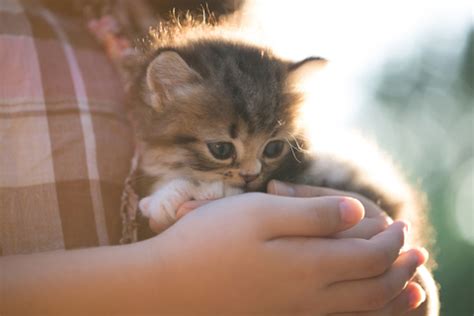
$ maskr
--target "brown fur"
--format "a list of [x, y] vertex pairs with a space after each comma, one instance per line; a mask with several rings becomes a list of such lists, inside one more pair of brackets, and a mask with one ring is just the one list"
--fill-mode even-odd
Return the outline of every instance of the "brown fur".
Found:
[[[267, 49], [251, 45], [244, 41], [228, 39], [214, 28], [192, 24], [193, 28], [172, 28], [159, 35], [156, 44], [151, 51], [143, 56], [131, 88], [130, 99], [141, 155], [139, 165], [140, 173], [136, 182], [141, 197], [149, 196], [174, 179], [185, 178], [199, 188], [211, 181], [221, 181], [229, 186], [242, 188], [248, 191], [264, 190], [268, 181], [272, 179], [322, 186], [359, 193], [375, 202], [394, 219], [401, 218], [411, 220], [413, 229], [411, 244], [427, 246], [431, 231], [424, 214], [425, 205], [423, 196], [405, 180], [402, 174], [388, 158], [371, 148], [357, 148], [372, 153], [378, 166], [365, 162], [357, 163], [349, 156], [333, 155], [308, 148], [304, 129], [298, 124], [299, 110], [303, 99], [295, 84], [301, 74], [319, 67], [324, 61], [317, 58], [311, 58], [295, 63], [280, 59]], [[236, 151], [227, 159], [215, 159], [207, 145], [214, 142], [232, 143]], [[281, 155], [272, 159], [265, 158], [262, 153], [270, 140], [284, 140], [285, 148]], [[428, 288], [431, 308], [430, 315], [437, 315], [437, 294], [431, 275], [421, 275], [423, 284], [433, 284]], [[250, 175], [257, 178], [247, 184], [243, 179]], [[419, 310], [419, 314], [424, 314], [425, 310]], [[377, 174], [388, 175], [381, 178]]]
[[[425, 245], [429, 230], [423, 212], [425, 207], [423, 197], [406, 182], [390, 161], [381, 155], [378, 159], [384, 161], [382, 169], [388, 170], [397, 175], [388, 187], [372, 182], [366, 172], [380, 172], [369, 167], [361, 168], [350, 161], [350, 157], [336, 157], [308, 151], [304, 130], [297, 123], [302, 96], [295, 86], [298, 74], [318, 67], [323, 61], [317, 58], [311, 58], [295, 63], [280, 59], [267, 49], [252, 45], [237, 39], [223, 39], [220, 30], [203, 25], [189, 29], [168, 30], [149, 53], [143, 55], [129, 96], [141, 151], [140, 168], [145, 185], [141, 185], [141, 196], [147, 196], [160, 187], [160, 183], [176, 177], [207, 181], [221, 180], [233, 186], [244, 187], [247, 191], [264, 190], [269, 179], [275, 179], [330, 187], [359, 193], [374, 201], [393, 218], [406, 218], [413, 222], [415, 227], [426, 227], [423, 232], [416, 229], [416, 243]], [[206, 143], [221, 141], [233, 143], [237, 152], [234, 158], [223, 161], [215, 159], [210, 153]], [[286, 142], [285, 153], [276, 159], [263, 159], [261, 152], [268, 139], [280, 139]], [[262, 166], [258, 178], [245, 186], [240, 174], [244, 168], [249, 171], [258, 169], [258, 165]]]

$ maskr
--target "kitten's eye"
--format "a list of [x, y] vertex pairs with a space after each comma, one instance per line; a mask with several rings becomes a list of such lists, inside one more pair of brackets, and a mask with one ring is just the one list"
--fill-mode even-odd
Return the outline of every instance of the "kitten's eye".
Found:
[[213, 143], [208, 143], [207, 145], [209, 149], [213, 156], [217, 159], [223, 160], [228, 159], [234, 154], [235, 150], [233, 144], [229, 142], [217, 142]]
[[276, 140], [269, 142], [266, 146], [263, 153], [267, 158], [276, 158], [282, 153], [284, 146], [284, 142], [280, 140]]

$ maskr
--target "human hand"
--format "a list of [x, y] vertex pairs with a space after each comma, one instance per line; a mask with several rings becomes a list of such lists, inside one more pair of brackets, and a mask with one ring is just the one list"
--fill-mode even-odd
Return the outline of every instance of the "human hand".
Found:
[[267, 193], [274, 194], [283, 196], [302, 197], [341, 196], [346, 196], [354, 198], [361, 202], [365, 210], [365, 217], [355, 226], [345, 231], [336, 234], [332, 237], [343, 238], [361, 238], [368, 239], [386, 229], [393, 221], [378, 205], [371, 200], [357, 193], [337, 190], [329, 188], [287, 183], [275, 180], [269, 182], [267, 189]]
[[[284, 196], [299, 197], [343, 196], [353, 197], [361, 202], [365, 210], [365, 217], [356, 225], [345, 231], [338, 233], [331, 237], [342, 238], [361, 238], [368, 239], [387, 228], [394, 221], [371, 200], [357, 193], [337, 190], [329, 188], [285, 183], [280, 181], [272, 180], [267, 187], [267, 192], [271, 194]], [[177, 215], [178, 219], [197, 208], [211, 202], [211, 200], [197, 200], [184, 203], [178, 208]], [[152, 228], [157, 226], [156, 222], [150, 221], [150, 225]]]
[[[382, 231], [393, 222], [380, 207], [371, 200], [357, 193], [337, 190], [329, 188], [287, 183], [273, 180], [268, 185], [268, 193], [285, 196], [304, 197], [331, 196], [349, 196], [357, 199], [364, 205], [365, 211], [365, 218], [355, 226], [345, 231], [335, 234], [334, 237], [341, 238], [353, 238], [357, 237], [367, 239]], [[413, 290], [423, 297], [424, 304], [409, 314], [412, 315], [437, 315], [439, 310], [439, 301], [436, 284], [432, 276], [424, 265], [417, 270], [417, 274], [414, 280], [416, 282], [411, 282], [408, 286], [416, 286]], [[408, 245], [404, 246], [408, 249]]]
[[[343, 197], [293, 198], [257, 193], [248, 193], [215, 201], [199, 208], [185, 216], [165, 232], [155, 237], [157, 266], [161, 267], [157, 276], [157, 296], [161, 304], [168, 304], [170, 312], [202, 314], [301, 314], [328, 315], [351, 312], [361, 316], [374, 314], [399, 315], [423, 301], [423, 292], [416, 283], [408, 283], [418, 266], [425, 262], [426, 256], [422, 251], [414, 249], [398, 255], [404, 241], [404, 223], [396, 222], [382, 232], [367, 240], [354, 238], [336, 239], [325, 237], [351, 228], [363, 218], [364, 212], [362, 205], [354, 199]], [[160, 288], [169, 289], [161, 293]]]

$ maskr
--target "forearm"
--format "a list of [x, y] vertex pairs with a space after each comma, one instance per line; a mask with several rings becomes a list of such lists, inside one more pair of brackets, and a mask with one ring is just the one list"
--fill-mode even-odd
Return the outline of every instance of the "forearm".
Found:
[[1, 285], [0, 290], [1, 298], [0, 315], [19, 314], [23, 315], [34, 314], [62, 314], [66, 315], [79, 314], [93, 315], [147, 311], [143, 310], [150, 306], [147, 302], [154, 291], [150, 276], [153, 261], [150, 241], [137, 244], [122, 246], [104, 247], [70, 251], [53, 252], [31, 255], [22, 255], [0, 258]]

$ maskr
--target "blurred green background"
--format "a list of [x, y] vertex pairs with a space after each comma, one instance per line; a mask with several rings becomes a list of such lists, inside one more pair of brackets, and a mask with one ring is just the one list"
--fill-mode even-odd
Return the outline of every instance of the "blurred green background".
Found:
[[[422, 188], [427, 194], [430, 205], [429, 214], [436, 231], [435, 256], [439, 265], [434, 276], [441, 286], [442, 315], [474, 315], [474, 208], [473, 204], [474, 156], [474, 27], [453, 47], [451, 41], [434, 36], [428, 40], [414, 53], [401, 59], [388, 60], [378, 73], [374, 74], [373, 83], [368, 88], [373, 92], [372, 101], [360, 112], [359, 123], [369, 133], [408, 171], [414, 182], [420, 182]], [[366, 118], [370, 116], [370, 125]]]

